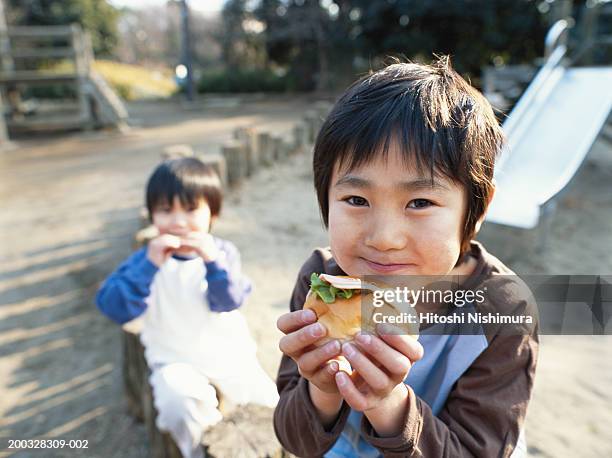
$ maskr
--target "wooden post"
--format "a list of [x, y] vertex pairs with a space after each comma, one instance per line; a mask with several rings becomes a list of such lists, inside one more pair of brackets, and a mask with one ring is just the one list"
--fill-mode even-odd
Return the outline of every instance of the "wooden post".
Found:
[[235, 139], [244, 143], [245, 147], [245, 152], [247, 163], [246, 175], [250, 176], [254, 174], [259, 164], [258, 152], [254, 130], [246, 127], [240, 127], [235, 129], [233, 135]]
[[285, 158], [285, 154], [283, 150], [283, 138], [278, 135], [271, 135], [271, 147], [272, 157], [274, 161], [280, 161]]
[[316, 138], [318, 131], [318, 124], [317, 120], [318, 116], [317, 112], [314, 110], [307, 110], [304, 116], [304, 122], [307, 128], [307, 132], [306, 137], [308, 143], [313, 144]]
[[256, 171], [260, 162], [258, 147], [257, 142], [257, 136], [255, 131], [251, 128], [247, 128], [244, 134], [243, 140], [246, 144], [247, 156], [247, 160], [248, 170], [249, 176], [253, 175]]
[[82, 29], [77, 23], [70, 25], [71, 31], [71, 44], [74, 50], [75, 56], [75, 68], [78, 80], [77, 87], [77, 93], [80, 110], [80, 115], [83, 122], [87, 128], [93, 127], [93, 115], [86, 89], [87, 81], [90, 71], [87, 53], [85, 49], [85, 42]]
[[165, 160], [186, 157], [190, 157], [194, 156], [194, 151], [191, 145], [185, 144], [177, 144], [173, 145], [170, 145], [164, 148], [160, 159]]
[[[11, 49], [6, 22], [4, 5], [3, 0], [0, 0], [0, 57], [1, 63], [0, 68], [3, 73], [14, 72], [14, 63], [11, 54]], [[10, 148], [10, 144], [6, 127], [4, 113], [4, 109], [2, 93], [0, 91], [0, 113], [3, 113], [0, 117], [0, 151]]]
[[306, 130], [303, 123], [298, 123], [294, 125], [292, 132], [293, 137], [292, 152], [295, 153], [302, 153], [304, 146], [305, 134]]
[[144, 421], [144, 413], [142, 399], [142, 388], [147, 381], [145, 377], [146, 372], [143, 371], [143, 361], [144, 350], [139, 338], [139, 334], [142, 327], [142, 320], [134, 320], [123, 325], [122, 341], [123, 347], [123, 357], [122, 361], [124, 388], [127, 400], [128, 412], [140, 421]]
[[257, 143], [258, 157], [261, 164], [266, 166], [271, 165], [273, 158], [273, 154], [270, 134], [267, 132], [259, 132], [257, 135]]
[[228, 183], [228, 174], [226, 161], [224, 156], [220, 154], [212, 154], [209, 153], [205, 154], [196, 156], [205, 164], [212, 166], [215, 170], [221, 181], [223, 187], [227, 187]]
[[224, 156], [227, 169], [227, 182], [229, 187], [234, 187], [238, 185], [246, 175], [246, 161], [244, 143], [234, 140], [226, 143], [222, 146], [222, 155]]
[[4, 1], [0, 0], [0, 56], [1, 64], [0, 66], [3, 72], [10, 73], [14, 71], [14, 63], [11, 52], [11, 47], [6, 20]]
[[234, 410], [223, 422], [219, 423], [204, 433], [203, 438], [203, 446], [205, 450], [205, 456], [211, 458], [239, 457], [262, 458], [279, 458], [289, 456], [285, 453], [275, 437], [273, 427], [273, 409], [254, 405], [246, 405]]
[[83, 64], [86, 70], [87, 74], [91, 73], [91, 68], [93, 63], [95, 59], [93, 51], [93, 47], [91, 35], [88, 31], [82, 31], [82, 54]]
[[[14, 146], [9, 139], [8, 131], [6, 126], [5, 117], [0, 115], [0, 152], [12, 149]], [[4, 106], [1, 93], [0, 94], [0, 113], [4, 113]]]
[[285, 158], [287, 158], [292, 154], [293, 150], [293, 146], [292, 141], [283, 138], [282, 141], [281, 146], [283, 151], [284, 157]]

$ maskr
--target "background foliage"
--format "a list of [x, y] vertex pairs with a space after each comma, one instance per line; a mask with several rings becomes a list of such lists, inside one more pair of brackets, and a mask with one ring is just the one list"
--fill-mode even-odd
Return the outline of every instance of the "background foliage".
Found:
[[[218, 16], [204, 16], [191, 9], [191, 45], [196, 79], [200, 92], [226, 92], [338, 90], [371, 68], [377, 68], [389, 56], [429, 62], [434, 54], [450, 54], [455, 68], [478, 86], [482, 67], [492, 65], [532, 63], [543, 54], [545, 32], [561, 10], [577, 11], [587, 0], [227, 0]], [[79, 23], [91, 33], [96, 55], [157, 70], [174, 68], [180, 61], [180, 16], [177, 2], [169, 1], [166, 5], [139, 10], [117, 9], [104, 0], [4, 0], [9, 7], [10, 23], [34, 25]], [[188, 0], [192, 5], [198, 0]]]

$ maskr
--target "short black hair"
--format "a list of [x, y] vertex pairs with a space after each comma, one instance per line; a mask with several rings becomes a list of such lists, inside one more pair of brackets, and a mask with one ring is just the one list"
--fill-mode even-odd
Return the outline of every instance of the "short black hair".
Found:
[[166, 160], [157, 166], [149, 179], [146, 190], [146, 205], [151, 219], [154, 210], [161, 205], [171, 205], [175, 197], [179, 198], [181, 203], [184, 207], [197, 206], [202, 199], [206, 200], [211, 212], [211, 216], [216, 216], [220, 214], [223, 197], [221, 180], [213, 167], [204, 163], [195, 157], [185, 157]]
[[354, 169], [373, 160], [381, 153], [386, 158], [391, 141], [398, 141], [406, 164], [413, 164], [421, 174], [428, 170], [433, 182], [435, 175], [442, 175], [463, 186], [468, 196], [461, 250], [465, 254], [475, 233], [476, 223], [485, 212], [493, 191], [493, 173], [496, 157], [503, 149], [504, 135], [489, 103], [482, 95], [453, 70], [448, 57], [442, 57], [430, 65], [396, 62], [378, 71], [368, 74], [351, 85], [335, 104], [320, 130], [315, 143], [313, 161], [314, 181], [323, 224], [328, 227], [329, 192], [333, 170], [336, 166]]

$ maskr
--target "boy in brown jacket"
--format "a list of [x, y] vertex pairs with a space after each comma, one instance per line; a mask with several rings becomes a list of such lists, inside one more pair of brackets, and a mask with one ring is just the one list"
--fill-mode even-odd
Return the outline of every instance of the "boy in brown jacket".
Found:
[[[462, 276], [462, 289], [489, 291], [484, 304], [470, 304], [461, 311], [490, 309], [509, 315], [533, 314], [534, 303], [516, 276], [474, 239], [495, 191], [493, 172], [495, 160], [503, 147], [503, 134], [488, 102], [452, 69], [446, 57], [431, 65], [396, 63], [355, 82], [338, 101], [322, 127], [315, 145], [313, 165], [315, 186], [323, 220], [329, 232], [330, 248], [316, 249], [300, 270], [288, 313], [278, 319], [278, 328], [285, 334], [279, 345], [283, 355], [277, 379], [280, 399], [273, 422], [279, 440], [288, 451], [299, 456], [354, 457], [403, 456], [520, 456], [525, 450], [522, 427], [534, 379], [538, 345], [535, 325], [520, 332], [502, 332], [501, 326], [488, 326], [480, 333], [442, 332], [433, 325], [422, 331], [418, 341], [380, 327], [375, 334], [360, 333], [351, 343], [333, 340], [321, 346], [316, 344], [328, 333], [310, 310], [301, 310], [310, 286], [311, 272], [360, 277], [368, 275]], [[339, 368], [338, 356], [346, 357], [352, 368], [352, 375]]]

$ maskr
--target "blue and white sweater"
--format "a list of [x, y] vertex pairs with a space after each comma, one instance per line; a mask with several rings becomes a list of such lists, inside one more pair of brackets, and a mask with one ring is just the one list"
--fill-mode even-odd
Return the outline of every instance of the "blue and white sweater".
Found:
[[209, 372], [209, 376], [221, 376], [231, 369], [231, 365], [212, 364], [220, 358], [234, 358], [239, 352], [243, 355], [254, 353], [256, 347], [249, 333], [245, 319], [238, 310], [251, 290], [251, 283], [241, 272], [239, 252], [231, 242], [215, 238], [220, 254], [215, 262], [205, 262], [200, 258], [171, 257], [159, 268], [148, 259], [145, 247], [134, 253], [109, 276], [96, 295], [96, 304], [103, 313], [118, 323], [124, 323], [138, 317], [143, 319], [141, 339], [145, 347], [145, 355], [149, 364], [166, 364], [172, 362], [184, 362], [195, 364]]

